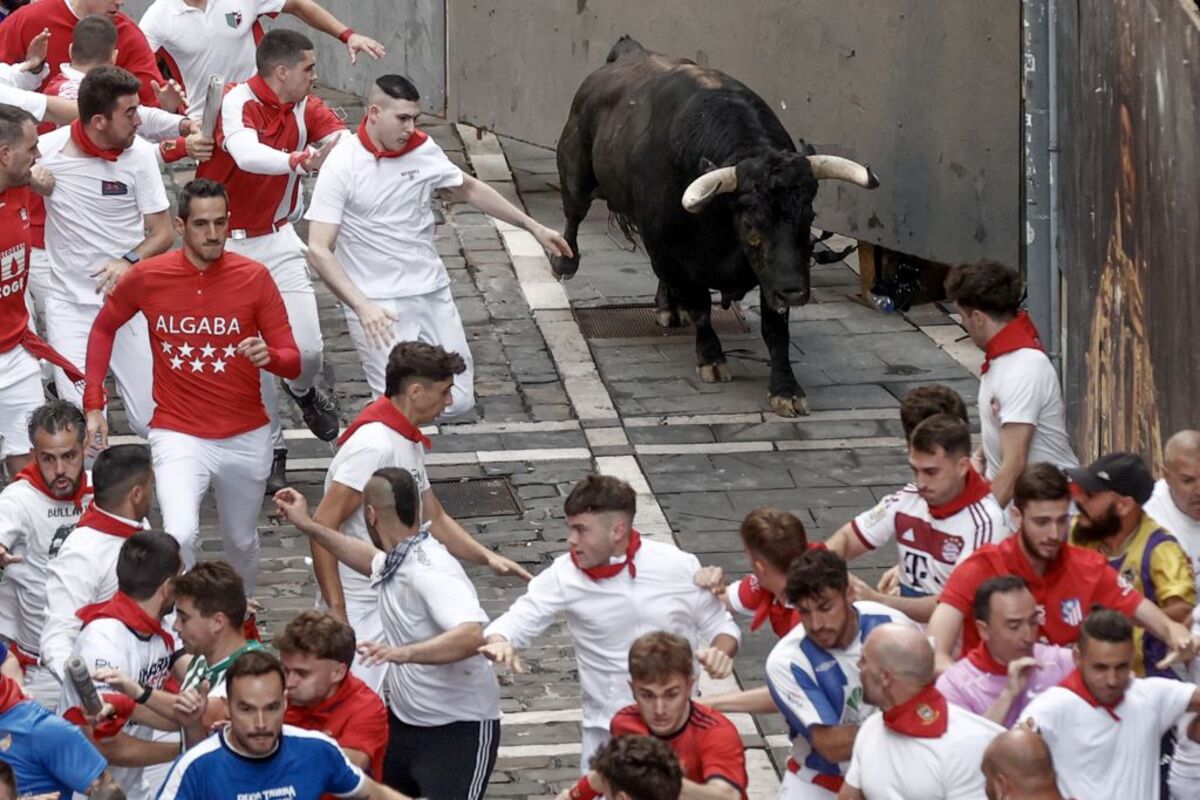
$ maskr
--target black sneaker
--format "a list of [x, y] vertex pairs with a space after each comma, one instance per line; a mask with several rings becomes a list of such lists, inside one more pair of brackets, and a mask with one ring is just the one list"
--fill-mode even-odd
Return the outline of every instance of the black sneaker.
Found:
[[339, 433], [340, 424], [337, 412], [337, 406], [332, 396], [314, 387], [302, 396], [297, 396], [285, 383], [284, 388], [301, 409], [304, 422], [311, 432], [318, 438], [327, 442], [335, 440]]
[[286, 475], [287, 449], [275, 449], [270, 472], [265, 485], [265, 495], [272, 496], [277, 492], [287, 486]]

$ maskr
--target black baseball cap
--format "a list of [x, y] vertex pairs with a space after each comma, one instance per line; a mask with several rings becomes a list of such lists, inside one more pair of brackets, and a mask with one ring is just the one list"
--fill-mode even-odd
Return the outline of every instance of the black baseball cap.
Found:
[[1153, 493], [1155, 482], [1147, 464], [1141, 456], [1129, 453], [1119, 452], [1102, 456], [1087, 467], [1071, 468], [1066, 470], [1068, 477], [1081, 488], [1090, 492], [1112, 491], [1135, 500], [1140, 505], [1145, 504]]

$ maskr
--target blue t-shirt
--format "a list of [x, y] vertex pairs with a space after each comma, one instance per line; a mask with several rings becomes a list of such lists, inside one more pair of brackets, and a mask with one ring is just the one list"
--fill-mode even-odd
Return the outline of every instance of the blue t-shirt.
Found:
[[256, 758], [235, 752], [226, 741], [227, 729], [218, 732], [176, 759], [156, 798], [163, 800], [271, 800], [278, 797], [293, 800], [318, 800], [325, 793], [344, 796], [360, 791], [365, 780], [362, 772], [346, 758], [334, 740], [320, 733], [285, 725], [282, 730], [279, 746], [268, 756]]
[[22, 701], [0, 716], [0, 759], [11, 766], [21, 795], [37, 795], [58, 792], [68, 797], [74, 792], [83, 793], [107, 768], [106, 760], [77, 726], [53, 714], [35, 701]]

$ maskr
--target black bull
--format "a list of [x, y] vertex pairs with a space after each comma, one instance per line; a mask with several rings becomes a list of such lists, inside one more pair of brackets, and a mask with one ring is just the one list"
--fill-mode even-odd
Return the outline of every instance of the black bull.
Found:
[[808, 403], [789, 362], [788, 308], [809, 302], [809, 267], [812, 251], [813, 202], [820, 179], [834, 178], [872, 189], [879, 183], [869, 169], [846, 159], [800, 153], [775, 114], [757, 94], [724, 73], [643, 49], [637, 42], [624, 36], [609, 53], [608, 62], [585, 79], [575, 96], [556, 151], [568, 242], [576, 256], [553, 261], [556, 275], [569, 279], [578, 268], [577, 231], [594, 198], [603, 198], [623, 225], [637, 230], [660, 283], [657, 300], [659, 324], [679, 324], [681, 308], [695, 324], [698, 375], [706, 383], [732, 380], [720, 341], [712, 327], [710, 290], [720, 290], [725, 305], [760, 285], [762, 334], [770, 356], [769, 403], [775, 412], [788, 417], [808, 413]]

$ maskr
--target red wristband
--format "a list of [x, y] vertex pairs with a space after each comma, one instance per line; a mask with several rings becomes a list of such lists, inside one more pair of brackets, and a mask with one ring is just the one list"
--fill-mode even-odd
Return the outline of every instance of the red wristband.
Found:
[[340, 33], [337, 38], [344, 43], [348, 43], [350, 38], [356, 33], [353, 28], [348, 27]]
[[571, 800], [592, 800], [601, 796], [592, 786], [587, 776], [583, 776], [571, 790], [569, 794]]

